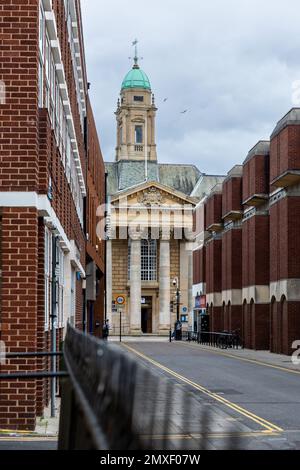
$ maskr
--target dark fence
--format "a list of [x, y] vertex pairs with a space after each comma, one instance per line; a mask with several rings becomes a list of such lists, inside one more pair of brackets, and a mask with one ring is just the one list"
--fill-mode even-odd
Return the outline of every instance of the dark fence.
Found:
[[[143, 360], [137, 360], [135, 356], [118, 345], [105, 342], [84, 334], [68, 326], [64, 349], [64, 358], [69, 377], [62, 379], [62, 399], [59, 438], [59, 449], [104, 450], [166, 450], [201, 449], [211, 448], [210, 435], [219, 428], [214, 417], [210, 399], [187, 385], [183, 386], [174, 378], [169, 379], [149, 363], [143, 364]], [[232, 449], [236, 447], [237, 439], [225, 438], [224, 448]]]
[[223, 349], [227, 349], [229, 348], [236, 349], [243, 348], [243, 343], [238, 333], [216, 332], [192, 332], [191, 331], [183, 333], [183, 339], [190, 342], [192, 341], [201, 344], [209, 346], [216, 347]]

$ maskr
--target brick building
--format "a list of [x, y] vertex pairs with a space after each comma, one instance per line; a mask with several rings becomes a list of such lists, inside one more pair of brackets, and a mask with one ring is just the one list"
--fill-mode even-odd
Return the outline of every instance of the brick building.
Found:
[[280, 120], [273, 132], [269, 141], [260, 141], [252, 148], [243, 164], [235, 166], [228, 174], [224, 181], [213, 188], [209, 195], [196, 206], [195, 218], [203, 217], [202, 233], [194, 253], [194, 290], [196, 315], [198, 311], [197, 295], [204, 295], [210, 331], [240, 330], [245, 346], [254, 349], [269, 349], [273, 352], [288, 354], [292, 349], [292, 342], [300, 338], [300, 252], [299, 247], [300, 231], [300, 109], [293, 109]]
[[[5, 344], [7, 351], [19, 352], [46, 351], [52, 347], [51, 338], [55, 336], [56, 347], [62, 341], [67, 320], [79, 327], [95, 331], [95, 321], [100, 322], [103, 316], [104, 260], [103, 246], [95, 236], [96, 226], [95, 207], [104, 201], [104, 170], [101, 153], [88, 96], [80, 5], [78, 0], [27, 0], [19, 3], [9, 0], [0, 4], [0, 32], [2, 43], [0, 54], [1, 103], [0, 152], [0, 252], [1, 274], [0, 307], [0, 338]], [[41, 416], [49, 400], [48, 382], [42, 380], [0, 383], [0, 428], [34, 429], [37, 416]], [[42, 359], [29, 359], [8, 362], [0, 371], [43, 371], [49, 368], [49, 361]], [[86, 260], [92, 276], [86, 276]]]

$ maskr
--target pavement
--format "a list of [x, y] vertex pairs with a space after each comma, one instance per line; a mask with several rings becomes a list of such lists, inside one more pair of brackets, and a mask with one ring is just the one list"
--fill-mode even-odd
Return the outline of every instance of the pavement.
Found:
[[38, 418], [36, 428], [34, 432], [30, 431], [16, 431], [16, 432], [0, 429], [0, 451], [31, 450], [29, 451], [48, 450], [57, 450], [57, 445], [59, 424], [60, 400], [57, 398], [56, 405], [56, 418], [51, 418], [50, 408], [45, 409], [43, 418]]
[[[129, 342], [146, 342], [165, 343], [169, 341], [169, 337], [149, 334], [144, 334], [146, 335], [138, 336], [122, 336], [122, 342], [128, 343]], [[118, 343], [121, 341], [120, 340], [119, 336], [109, 336], [108, 341], [111, 342]]]
[[[163, 438], [169, 440], [169, 448], [176, 448], [175, 438], [182, 441], [184, 438], [187, 448], [199, 449], [201, 435], [205, 437], [205, 449], [223, 449], [234, 448], [256, 450], [269, 450], [300, 449], [300, 366], [296, 367], [288, 356], [280, 356], [263, 351], [259, 352], [243, 350], [220, 350], [191, 343], [183, 342], [178, 343], [143, 341], [135, 341], [122, 342], [121, 347], [131, 355], [135, 356], [158, 376], [167, 378], [172, 381], [173, 389], [180, 390], [183, 396], [192, 396], [192, 413], [181, 410], [183, 401], [175, 397], [175, 408], [171, 420], [172, 433]], [[201, 420], [209, 408], [209, 421], [201, 428]], [[165, 399], [162, 392], [159, 397], [160, 403]], [[162, 442], [157, 435], [159, 449]]]

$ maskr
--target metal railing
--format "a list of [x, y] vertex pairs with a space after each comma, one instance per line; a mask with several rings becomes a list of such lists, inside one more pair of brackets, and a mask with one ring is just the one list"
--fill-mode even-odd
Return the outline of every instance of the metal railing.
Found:
[[[58, 449], [103, 450], [167, 450], [204, 449], [210, 446], [209, 435], [217, 425], [212, 416], [212, 409], [204, 398], [203, 403], [199, 402], [199, 396], [187, 387], [174, 387], [174, 379], [169, 379], [140, 360], [117, 344], [107, 343], [90, 336], [85, 335], [69, 326], [64, 345], [64, 358], [69, 377], [62, 380], [62, 398]], [[236, 448], [237, 441], [229, 437], [225, 439], [225, 448]]]
[[[44, 357], [63, 357], [63, 362], [66, 369], [53, 373], [49, 371], [34, 372], [34, 371], [0, 374], [0, 382], [14, 379], [33, 380], [44, 378], [60, 378], [61, 406], [58, 449], [63, 450], [157, 450], [203, 450], [210, 447], [212, 437], [219, 425], [218, 420], [207, 398], [202, 397], [188, 386], [180, 387], [174, 385], [174, 378], [168, 378], [155, 368], [139, 359], [119, 345], [106, 342], [85, 334], [68, 325], [67, 333], [64, 344], [64, 351], [52, 353], [47, 352], [11, 353], [6, 354], [9, 360]], [[225, 433], [224, 449], [234, 449], [240, 444], [237, 436], [232, 437], [230, 426]], [[187, 335], [185, 339], [193, 339]]]
[[196, 332], [188, 331], [183, 335], [183, 339], [190, 342], [192, 341], [201, 344], [222, 349], [226, 349], [230, 348], [235, 349], [244, 348], [243, 343], [239, 334], [235, 332], [231, 333], [225, 332]]

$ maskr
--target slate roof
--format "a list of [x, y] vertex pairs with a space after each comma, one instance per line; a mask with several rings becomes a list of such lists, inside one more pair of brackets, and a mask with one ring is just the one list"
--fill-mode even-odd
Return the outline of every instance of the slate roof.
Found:
[[[163, 164], [159, 164], [156, 162], [148, 162], [148, 181], [157, 181], [164, 185], [174, 189], [183, 193], [186, 195], [190, 195], [201, 175], [201, 172], [193, 165]], [[144, 161], [127, 160], [123, 160], [118, 162], [108, 162], [105, 164], [108, 175], [108, 194], [111, 195], [128, 188], [143, 183], [145, 180], [145, 165]]]
[[219, 175], [209, 175], [203, 174], [199, 179], [191, 194], [192, 197], [196, 197], [200, 199], [200, 200], [211, 192], [212, 188], [213, 188], [218, 184], [222, 184], [226, 177], [227, 176]]

